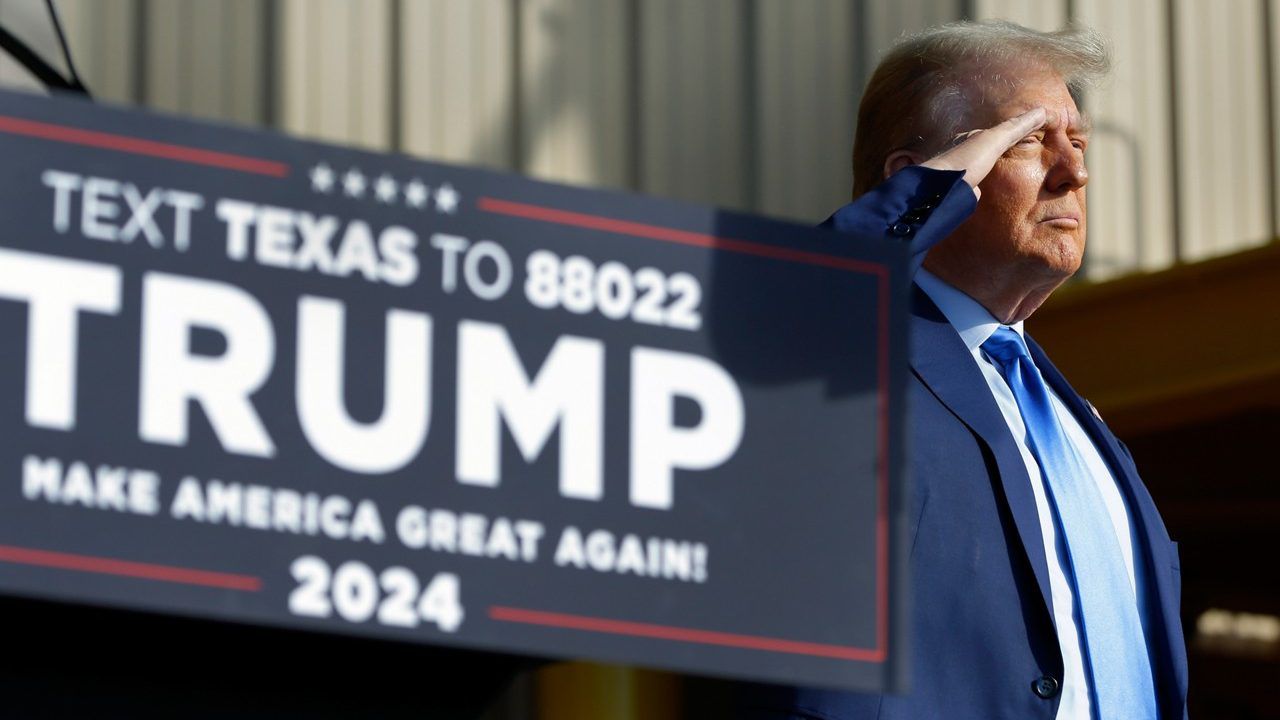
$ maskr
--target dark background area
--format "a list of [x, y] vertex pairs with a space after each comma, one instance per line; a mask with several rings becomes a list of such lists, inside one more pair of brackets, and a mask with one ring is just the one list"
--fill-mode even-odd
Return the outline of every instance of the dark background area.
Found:
[[506, 655], [442, 650], [407, 644], [254, 627], [23, 599], [0, 598], [0, 632], [5, 650], [0, 657], [0, 716], [7, 718], [371, 718], [477, 718], [499, 697], [521, 671], [538, 667], [542, 661]]

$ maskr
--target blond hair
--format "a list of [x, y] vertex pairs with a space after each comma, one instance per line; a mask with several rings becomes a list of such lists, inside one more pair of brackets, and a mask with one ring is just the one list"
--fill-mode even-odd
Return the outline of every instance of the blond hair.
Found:
[[882, 181], [885, 161], [890, 153], [904, 148], [926, 155], [936, 154], [956, 132], [966, 128], [972, 110], [981, 105], [990, 91], [1017, 85], [1026, 68], [1050, 70], [1061, 77], [1078, 104], [1084, 90], [1100, 81], [1110, 69], [1110, 55], [1104, 38], [1091, 29], [1077, 26], [1054, 32], [1039, 32], [1004, 20], [954, 22], [902, 37], [881, 61], [868, 83], [860, 102], [853, 154], [854, 195], [855, 199]]

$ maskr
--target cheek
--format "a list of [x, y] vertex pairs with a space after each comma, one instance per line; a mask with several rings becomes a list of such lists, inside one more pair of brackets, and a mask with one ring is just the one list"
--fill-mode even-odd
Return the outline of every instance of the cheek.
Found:
[[994, 237], [1011, 239], [1020, 234], [1022, 225], [1026, 223], [1030, 206], [1006, 188], [983, 188], [983, 193], [980, 199], [974, 218], [986, 233]]
[[1006, 183], [1006, 192], [1029, 208], [1038, 200], [1041, 192], [1045, 185], [1047, 171], [1041, 162], [1029, 162], [1020, 164], [1009, 173]]
[[1021, 217], [1030, 213], [1037, 202], [1045, 180], [1046, 171], [1039, 161], [1007, 159], [1003, 159], [981, 184], [982, 194], [980, 205], [991, 199], [993, 205], [999, 206], [998, 215]]

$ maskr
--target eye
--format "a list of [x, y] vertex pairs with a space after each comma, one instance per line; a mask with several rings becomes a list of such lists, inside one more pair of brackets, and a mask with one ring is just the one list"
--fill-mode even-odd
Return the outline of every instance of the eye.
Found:
[[1038, 133], [1034, 133], [1021, 139], [1017, 144], [1020, 145], [1024, 145], [1039, 144], [1042, 140], [1042, 135]]
[[1074, 147], [1082, 152], [1087, 148], [1088, 143], [1087, 139], [1080, 138], [1076, 138], [1071, 140], [1073, 147]]

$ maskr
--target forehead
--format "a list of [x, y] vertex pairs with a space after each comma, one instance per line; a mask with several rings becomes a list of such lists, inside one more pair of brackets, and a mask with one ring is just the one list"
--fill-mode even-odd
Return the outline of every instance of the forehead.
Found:
[[972, 118], [979, 127], [992, 125], [1020, 114], [1035, 107], [1045, 107], [1047, 114], [1045, 129], [1087, 133], [1091, 128], [1089, 118], [1080, 111], [1065, 82], [1058, 73], [1045, 69], [1029, 69], [1022, 68], [993, 74], [985, 78], [976, 77], [971, 97], [974, 101]]

